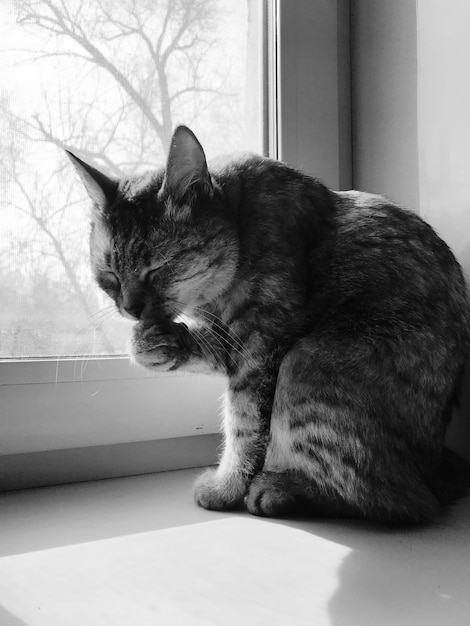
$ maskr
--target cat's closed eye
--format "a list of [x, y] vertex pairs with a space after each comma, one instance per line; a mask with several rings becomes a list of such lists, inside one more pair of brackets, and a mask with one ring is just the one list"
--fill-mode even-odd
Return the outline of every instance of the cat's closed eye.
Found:
[[119, 279], [115, 273], [111, 271], [104, 271], [99, 274], [98, 279], [98, 283], [102, 289], [109, 293], [119, 293], [121, 287]]
[[165, 266], [168, 266], [169, 261], [167, 258], [163, 258], [160, 260], [154, 261], [150, 266], [141, 272], [140, 276], [140, 280], [142, 284], [147, 286], [151, 286], [157, 281], [158, 277], [165, 273]]

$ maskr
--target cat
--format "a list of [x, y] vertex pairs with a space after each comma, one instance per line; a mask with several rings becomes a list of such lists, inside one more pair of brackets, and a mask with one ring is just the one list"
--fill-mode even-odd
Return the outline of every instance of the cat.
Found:
[[[224, 408], [224, 446], [218, 467], [206, 470], [195, 483], [195, 502], [208, 509], [225, 510], [245, 506], [252, 515], [281, 516], [296, 514], [366, 518], [387, 524], [424, 524], [432, 521], [452, 499], [463, 494], [463, 462], [443, 444], [470, 345], [469, 303], [461, 268], [448, 247], [420, 217], [380, 196], [356, 191], [333, 192], [316, 179], [280, 162], [252, 154], [209, 170], [202, 146], [189, 128], [180, 126], [174, 131], [165, 169], [117, 181], [68, 153], [93, 202], [91, 225], [91, 262], [98, 285], [112, 298], [121, 314], [134, 320], [132, 357], [140, 366], [160, 371], [223, 372], [229, 379]], [[183, 314], [193, 321], [187, 325], [179, 320]]]

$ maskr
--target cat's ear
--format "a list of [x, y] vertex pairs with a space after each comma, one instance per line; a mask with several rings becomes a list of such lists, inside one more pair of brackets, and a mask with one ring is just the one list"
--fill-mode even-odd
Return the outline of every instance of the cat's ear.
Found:
[[95, 168], [87, 164], [70, 151], [65, 149], [65, 151], [72, 162], [87, 192], [97, 209], [101, 211], [113, 201], [116, 195], [118, 185], [117, 181], [110, 178]]
[[192, 131], [185, 126], [178, 126], [174, 132], [171, 142], [165, 176], [165, 188], [176, 201], [190, 200], [198, 191], [213, 194], [213, 188], [203, 148]]

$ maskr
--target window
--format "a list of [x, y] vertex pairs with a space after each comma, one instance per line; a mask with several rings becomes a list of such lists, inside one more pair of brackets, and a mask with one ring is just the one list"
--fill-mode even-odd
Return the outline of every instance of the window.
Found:
[[3, 92], [0, 104], [0, 132], [4, 152], [1, 162], [1, 194], [0, 320], [1, 326], [0, 359], [124, 354], [129, 325], [116, 314], [113, 305], [93, 284], [88, 265], [88, 199], [62, 149], [71, 147], [84, 159], [114, 176], [162, 166], [175, 124], [186, 123], [198, 134], [209, 155], [236, 150], [262, 151], [262, 131], [258, 109], [261, 91], [258, 54], [260, 35], [256, 19], [262, 3], [225, 0], [125, 0], [121, 3], [114, 0], [15, 0], [0, 8], [1, 78]]
[[[267, 140], [264, 75], [268, 2], [261, 0], [234, 2], [227, 0], [89, 0], [14, 0], [0, 6], [0, 134], [3, 154], [0, 163], [0, 289], [0, 488], [41, 482], [37, 457], [58, 450], [87, 449], [131, 442], [171, 440], [186, 442], [186, 437], [196, 435], [212, 443], [212, 461], [215, 457], [214, 433], [218, 430], [220, 397], [225, 385], [223, 379], [174, 374], [158, 375], [130, 366], [123, 354], [131, 325], [114, 313], [114, 307], [94, 285], [88, 265], [89, 201], [62, 149], [68, 146], [94, 165], [116, 176], [163, 165], [173, 128], [180, 122], [188, 125], [197, 133], [209, 157], [236, 150], [263, 152]], [[167, 453], [160, 445], [152, 468], [172, 467]], [[192, 446], [203, 451], [200, 463], [208, 462], [207, 443]], [[59, 481], [65, 476], [63, 465], [51, 470]], [[165, 449], [177, 457], [172, 465], [185, 464], [169, 444]], [[98, 453], [94, 462], [102, 466], [103, 454]]]
[[[2, 18], [0, 76], [3, 85], [0, 132], [8, 158], [1, 161], [0, 266], [0, 397], [0, 488], [113, 475], [112, 466], [123, 445], [132, 443], [133, 473], [197, 463], [194, 454], [185, 462], [189, 446], [198, 448], [193, 442], [208, 442], [198, 463], [215, 460], [220, 398], [225, 386], [224, 379], [174, 374], [157, 375], [129, 366], [127, 359], [118, 356], [123, 350], [120, 327], [110, 332], [110, 313], [99, 311], [108, 304], [91, 283], [87, 260], [87, 199], [62, 151], [63, 143], [82, 151], [82, 157], [113, 173], [161, 164], [172, 125], [187, 122], [198, 134], [209, 157], [238, 148], [268, 153], [315, 174], [334, 187], [349, 187], [347, 87], [348, 53], [348, 3], [326, 3], [321, 0], [154, 0], [91, 0], [14, 0], [0, 8]], [[179, 39], [168, 65], [174, 74], [167, 79], [167, 97], [161, 98], [159, 77], [146, 35], [153, 32], [154, 46], [166, 23], [160, 52], [175, 41], [187, 7], [202, 11], [202, 34], [197, 31], [198, 19]], [[63, 252], [77, 283], [72, 281], [59, 254]], [[166, 461], [160, 464], [161, 441], [166, 441]], [[169, 112], [171, 124], [157, 125]], [[105, 459], [110, 459], [109, 471], [103, 471]], [[76, 301], [82, 292], [87, 304]], [[136, 456], [149, 461], [139, 465]], [[121, 460], [117, 472], [125, 473]], [[312, 115], [312, 106], [321, 113]]]

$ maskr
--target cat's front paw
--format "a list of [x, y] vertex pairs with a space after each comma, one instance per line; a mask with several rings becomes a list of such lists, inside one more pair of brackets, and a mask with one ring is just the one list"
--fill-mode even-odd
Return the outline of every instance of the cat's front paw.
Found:
[[169, 332], [163, 332], [161, 328], [158, 324], [145, 321], [136, 323], [134, 328], [131, 349], [131, 354], [135, 362], [140, 365], [150, 369], [156, 369], [160, 371], [166, 371], [176, 367], [181, 360], [182, 356], [181, 344], [176, 334]]
[[236, 477], [224, 477], [219, 475], [217, 470], [209, 469], [199, 476], [195, 483], [194, 492], [195, 499], [198, 505], [206, 509], [213, 510], [228, 510], [238, 508], [242, 506], [246, 488], [241, 480]]

